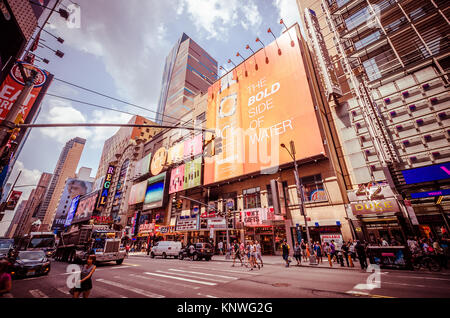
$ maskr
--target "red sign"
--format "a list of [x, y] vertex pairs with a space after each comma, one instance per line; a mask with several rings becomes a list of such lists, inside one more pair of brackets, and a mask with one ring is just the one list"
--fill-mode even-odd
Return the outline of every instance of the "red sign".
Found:
[[[10, 73], [9, 73], [0, 87], [0, 121], [4, 120], [12, 106], [17, 99], [24, 86], [24, 81], [17, 63], [12, 68]], [[35, 81], [35, 85], [21, 107], [19, 114], [22, 115], [22, 119], [25, 120], [33, 105], [41, 89], [47, 78], [47, 72], [27, 63], [21, 63], [27, 69], [35, 69], [38, 73]]]
[[111, 216], [91, 216], [91, 220], [93, 220], [94, 224], [112, 224], [113, 222], [113, 220]]
[[7, 203], [6, 208], [14, 210], [22, 194], [22, 192], [18, 191], [12, 191], [12, 192]]

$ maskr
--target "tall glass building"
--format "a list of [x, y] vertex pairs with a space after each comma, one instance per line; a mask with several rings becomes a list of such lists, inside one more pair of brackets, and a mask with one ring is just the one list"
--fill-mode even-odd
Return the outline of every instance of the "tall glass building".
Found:
[[191, 110], [193, 106], [193, 97], [201, 92], [205, 93], [210, 85], [216, 81], [218, 64], [212, 57], [187, 35], [183, 34], [167, 56], [161, 86], [161, 91], [158, 106], [158, 113], [156, 117], [156, 122], [164, 125], [168, 125], [177, 123], [178, 119]]

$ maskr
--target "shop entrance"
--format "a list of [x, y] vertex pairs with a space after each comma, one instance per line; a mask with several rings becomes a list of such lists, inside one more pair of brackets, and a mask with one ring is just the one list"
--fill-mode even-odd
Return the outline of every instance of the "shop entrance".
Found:
[[393, 245], [404, 244], [406, 241], [404, 233], [400, 225], [397, 221], [397, 218], [392, 220], [388, 220], [371, 222], [365, 222], [365, 226], [367, 234], [367, 238], [369, 243], [375, 245], [379, 244], [383, 238], [391, 245], [395, 240], [396, 244]]

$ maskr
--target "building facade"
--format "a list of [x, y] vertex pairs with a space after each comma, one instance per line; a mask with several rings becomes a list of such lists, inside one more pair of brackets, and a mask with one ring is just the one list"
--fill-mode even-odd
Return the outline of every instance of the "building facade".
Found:
[[[448, 170], [450, 154], [449, 115], [450, 97], [448, 87], [448, 74], [450, 50], [448, 36], [450, 29], [448, 17], [450, 7], [446, 1], [336, 0], [313, 1], [309, 0], [296, 0], [309, 36], [309, 46], [314, 53], [317, 70], [324, 57], [314, 48], [314, 18], [322, 33], [320, 38], [328, 53], [337, 76], [342, 94], [331, 94], [329, 104], [337, 134], [343, 146], [342, 151], [349, 173], [353, 189], [348, 191], [348, 212], [356, 227], [362, 230], [365, 239], [373, 243], [382, 237], [389, 241], [405, 242], [409, 234], [439, 237], [448, 235], [449, 205], [445, 195], [449, 187], [449, 177], [442, 168]], [[417, 178], [424, 173], [423, 168], [433, 171], [444, 171], [444, 175], [430, 172], [431, 176], [427, 179]], [[321, 72], [322, 83], [329, 82], [331, 76], [329, 72]]]
[[43, 231], [49, 231], [53, 222], [57, 207], [62, 193], [64, 189], [67, 178], [74, 178], [75, 174], [86, 140], [82, 138], [76, 137], [67, 142], [61, 153], [52, 176], [52, 179], [45, 195], [45, 198], [36, 216], [42, 223], [41, 227]]
[[188, 36], [184, 33], [172, 49], [166, 59], [161, 86], [161, 91], [158, 106], [156, 122], [165, 125], [171, 125], [177, 122], [181, 117], [192, 109], [194, 96], [201, 92], [205, 93], [210, 85], [217, 79], [217, 62], [210, 55]]
[[[14, 234], [21, 219], [23, 214], [25, 213], [25, 209], [28, 202], [28, 200], [22, 200], [18, 206], [13, 218], [11, 221], [10, 225], [6, 232], [4, 236], [8, 238], [10, 238], [14, 237]], [[35, 190], [32, 190], [30, 197], [33, 195]]]

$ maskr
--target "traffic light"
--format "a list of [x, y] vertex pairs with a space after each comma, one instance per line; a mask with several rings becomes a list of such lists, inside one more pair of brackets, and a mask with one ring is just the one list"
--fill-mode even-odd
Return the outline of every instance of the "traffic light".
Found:
[[183, 200], [182, 199], [178, 199], [177, 201], [176, 199], [175, 205], [176, 209], [181, 209], [183, 204]]

